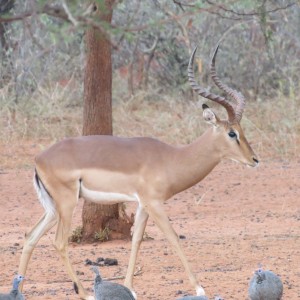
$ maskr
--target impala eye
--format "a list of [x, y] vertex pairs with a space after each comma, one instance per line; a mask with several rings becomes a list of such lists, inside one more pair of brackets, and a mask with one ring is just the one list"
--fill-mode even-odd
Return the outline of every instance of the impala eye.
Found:
[[227, 134], [232, 138], [236, 138], [237, 136], [235, 132], [233, 131], [231, 131]]

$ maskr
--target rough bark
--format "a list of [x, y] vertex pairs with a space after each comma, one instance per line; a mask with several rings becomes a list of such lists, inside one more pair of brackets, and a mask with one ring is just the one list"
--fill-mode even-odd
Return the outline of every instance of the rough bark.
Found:
[[[111, 46], [109, 41], [106, 36], [94, 28], [89, 28], [86, 33], [86, 62], [84, 84], [84, 101], [83, 124], [83, 135], [112, 135], [112, 74], [111, 51]], [[85, 200], [82, 214], [83, 232], [83, 241], [95, 241], [95, 233], [108, 229], [109, 238], [115, 237], [114, 233], [118, 232], [129, 237], [132, 224], [120, 217], [119, 212], [119, 205], [104, 205], [96, 204]], [[104, 12], [98, 11], [95, 12], [102, 21], [111, 22], [112, 14], [112, 7], [113, 1], [106, 0], [105, 3], [107, 8]]]

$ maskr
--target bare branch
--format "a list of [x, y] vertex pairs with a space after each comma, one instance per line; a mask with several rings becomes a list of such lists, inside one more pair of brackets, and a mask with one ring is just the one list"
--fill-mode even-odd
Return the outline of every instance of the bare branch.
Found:
[[157, 46], [159, 39], [159, 35], [157, 35], [157, 37], [156, 35], [152, 46], [147, 49], [141, 49], [141, 51], [145, 54], [149, 54], [149, 55], [154, 52]]
[[[135, 16], [137, 15], [140, 9], [141, 5], [141, 1], [138, 1], [138, 2], [132, 15], [130, 16], [128, 16], [126, 24], [128, 24], [124, 27], [129, 27], [134, 21]], [[124, 39], [125, 37], [125, 30], [119, 39], [119, 42], [118, 40], [117, 45], [120, 45]]]
[[176, 17], [178, 17], [175, 14], [168, 10], [164, 9], [166, 15], [167, 15], [173, 20], [176, 22], [179, 28], [180, 29], [183, 36], [184, 40], [185, 43], [188, 48], [190, 54], [192, 51], [191, 43], [190, 41], [188, 33], [186, 26], [181, 23]]
[[[210, 0], [205, 1], [211, 6], [206, 8], [202, 7], [201, 8], [194, 4], [185, 3], [178, 0], [173, 0], [174, 4], [194, 8], [197, 10], [191, 10], [178, 15], [173, 14], [164, 19], [157, 21], [155, 25], [164, 25], [171, 21], [180, 22], [178, 21], [188, 16], [192, 16], [200, 12], [204, 12], [217, 15], [221, 18], [234, 20], [238, 21], [245, 20], [246, 17], [252, 17], [257, 15], [274, 13], [280, 10], [284, 10], [294, 6], [297, 2], [290, 3], [284, 6], [261, 12], [257, 11], [247, 12], [239, 12], [228, 8], [221, 4], [217, 4]], [[94, 20], [89, 16], [85, 14], [80, 16], [72, 16], [69, 11], [66, 5], [62, 7], [57, 5], [53, 5], [45, 4], [43, 7], [34, 11], [26, 11], [21, 14], [9, 17], [0, 17], [0, 22], [10, 22], [19, 21], [31, 16], [34, 14], [46, 14], [50, 16], [62, 19], [75, 25], [90, 26], [97, 29], [108, 39], [110, 39], [109, 32], [99, 23]], [[123, 28], [123, 32], [139, 32], [150, 28], [154, 25], [146, 24], [138, 26], [129, 27], [132, 20], [129, 20], [129, 24]], [[111, 41], [113, 47], [118, 49], [118, 45]], [[112, 29], [120, 28], [115, 25], [111, 25]], [[220, 12], [227, 13], [232, 15], [226, 16]], [[121, 40], [124, 39], [122, 35]]]
[[264, 13], [269, 14], [274, 13], [280, 10], [284, 10], [289, 8], [295, 5], [296, 3], [297, 2], [290, 3], [284, 6], [275, 8], [270, 10], [266, 10], [265, 12], [255, 11], [243, 13], [244, 12], [239, 12], [234, 10], [228, 9], [223, 5], [220, 5], [213, 2], [214, 1], [207, 0], [207, 4], [208, 2], [211, 6], [212, 5], [216, 6], [222, 10], [240, 16], [251, 16], [260, 15]]
[[10, 17], [0, 17], [0, 23], [3, 22], [9, 23], [7, 22], [21, 21], [26, 18], [30, 17], [37, 14], [44, 14], [70, 22], [75, 26], [79, 25], [84, 26], [89, 26], [99, 30], [104, 37], [109, 40], [113, 48], [119, 48], [111, 41], [109, 33], [97, 22], [87, 16], [76, 16], [76, 18], [70, 14], [68, 9], [66, 6], [62, 7], [57, 5], [53, 5], [45, 4], [42, 8], [34, 11], [28, 11], [18, 15]]
[[[262, 14], [262, 12], [256, 11], [246, 12], [242, 12], [236, 11], [232, 9], [227, 8], [225, 5], [219, 4], [209, 0], [205, 1], [210, 5], [227, 13], [228, 13], [239, 16], [244, 16], [246, 17], [260, 15]], [[267, 10], [264, 13], [268, 14], [277, 12], [278, 11], [287, 9], [297, 4], [297, 2], [293, 2], [281, 7], [277, 7], [273, 9]], [[181, 7], [185, 6], [186, 7], [196, 8], [200, 9], [199, 8], [196, 4], [184, 3], [178, 0], [173, 0], [173, 2]], [[218, 13], [214, 11], [213, 14], [218, 14]], [[233, 18], [233, 19], [238, 20], [240, 19]]]
[[[192, 11], [190, 11], [179, 15], [175, 15], [171, 17], [165, 18], [167, 19], [158, 20], [155, 24], [155, 26], [162, 25], [166, 24], [172, 21], [177, 21], [181, 19], [183, 19], [188, 16], [194, 16], [196, 13]], [[153, 27], [153, 24], [146, 24], [144, 25], [136, 26], [131, 28], [129, 27], [122, 28], [124, 32], [137, 32], [149, 29], [149, 28]], [[199, 9], [198, 13], [200, 11], [212, 13], [213, 12], [209, 9]], [[112, 28], [118, 28], [117, 26], [113, 25], [112, 24]]]
[[[173, 0], [174, 4], [178, 5], [183, 12], [184, 10], [184, 9], [180, 1], [174, 0]], [[188, 3], [187, 6], [189, 6]]]
[[77, 21], [73, 16], [70, 11], [67, 5], [64, 0], [62, 2], [62, 6], [64, 10], [68, 17], [68, 20], [76, 27], [78, 26], [78, 22]]

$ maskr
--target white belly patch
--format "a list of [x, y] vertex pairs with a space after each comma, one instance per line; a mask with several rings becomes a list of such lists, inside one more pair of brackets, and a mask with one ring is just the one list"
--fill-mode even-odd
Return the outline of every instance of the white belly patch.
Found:
[[84, 186], [82, 182], [81, 181], [80, 187], [80, 191], [79, 195], [84, 198], [93, 202], [104, 204], [113, 204], [123, 202], [136, 202], [140, 201], [138, 195], [134, 193], [134, 194], [130, 195], [121, 193], [109, 192], [104, 192], [91, 190], [85, 187]]

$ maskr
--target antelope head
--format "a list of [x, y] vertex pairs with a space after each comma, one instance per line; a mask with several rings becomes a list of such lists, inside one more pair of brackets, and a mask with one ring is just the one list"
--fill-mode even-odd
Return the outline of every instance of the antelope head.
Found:
[[188, 76], [190, 84], [193, 90], [203, 97], [220, 104], [226, 109], [228, 117], [225, 121], [221, 119], [205, 104], [203, 104], [203, 116], [206, 121], [213, 125], [213, 133], [216, 137], [216, 141], [222, 154], [222, 158], [227, 158], [244, 164], [253, 167], [257, 166], [259, 162], [255, 154], [247, 140], [240, 125], [245, 105], [245, 98], [241, 93], [229, 87], [221, 82], [216, 72], [215, 66], [216, 56], [218, 51], [219, 45], [218, 45], [215, 50], [212, 57], [210, 68], [211, 77], [217, 87], [224, 91], [226, 95], [234, 99], [236, 103], [234, 106], [227, 98], [212, 93], [203, 88], [198, 84], [196, 82], [193, 67], [194, 58], [197, 48], [195, 48], [190, 58], [188, 69]]

